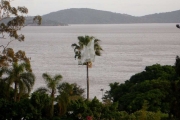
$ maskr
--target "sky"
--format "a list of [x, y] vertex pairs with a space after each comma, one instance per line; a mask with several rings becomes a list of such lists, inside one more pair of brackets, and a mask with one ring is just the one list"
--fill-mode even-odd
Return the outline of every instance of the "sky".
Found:
[[126, 14], [134, 16], [140, 16], [157, 13], [168, 12], [178, 10], [180, 10], [180, 0], [13, 0], [11, 3], [11, 5], [15, 7], [18, 6], [24, 6], [28, 8], [29, 12], [28, 11], [28, 16], [40, 15], [44, 15], [49, 13], [54, 12], [61, 10], [73, 8], [90, 8], [100, 10], [108, 11], [117, 13]]

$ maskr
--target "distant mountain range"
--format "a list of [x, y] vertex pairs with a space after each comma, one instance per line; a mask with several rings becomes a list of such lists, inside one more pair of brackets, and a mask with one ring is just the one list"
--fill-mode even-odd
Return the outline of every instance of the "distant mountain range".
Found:
[[[147, 15], [138, 17], [125, 14], [116, 13], [105, 11], [92, 9], [84, 8], [73, 8], [71, 9], [67, 9], [58, 11], [43, 15], [42, 18], [42, 22], [41, 26], [65, 26], [69, 24], [120, 24], [139, 23], [180, 23], [180, 10], [170, 12]], [[25, 25], [28, 26], [35, 26], [38, 24], [33, 23], [33, 16], [29, 17], [26, 17], [26, 21]], [[12, 18], [1, 21], [6, 23]]]
[[119, 24], [138, 23], [180, 23], [180, 10], [170, 12], [147, 15], [138, 17], [125, 14], [116, 13], [105, 11], [92, 9], [84, 8], [71, 8], [73, 9], [68, 9], [62, 10], [55, 12], [50, 13], [42, 16], [43, 20], [47, 22], [46, 24], [53, 22], [57, 24], [60, 23], [63, 25], [70, 24]]

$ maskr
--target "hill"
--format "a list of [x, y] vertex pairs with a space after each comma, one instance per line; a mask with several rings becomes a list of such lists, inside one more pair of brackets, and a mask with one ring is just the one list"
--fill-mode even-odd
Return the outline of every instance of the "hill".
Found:
[[180, 22], [180, 10], [176, 11], [169, 12], [165, 13], [154, 14], [138, 17], [125, 14], [116, 13], [105, 11], [92, 9], [84, 8], [71, 8], [73, 9], [68, 9], [62, 10], [55, 12], [50, 13], [42, 16], [43, 19], [48, 20], [54, 21], [62, 23], [73, 24], [115, 24], [132, 23], [176, 23]]
[[[42, 26], [65, 26], [68, 25], [60, 22], [59, 22], [48, 19], [42, 19], [41, 27]], [[26, 17], [26, 20], [25, 25], [28, 26], [37, 26], [37, 24], [35, 23], [33, 23], [33, 17]]]
[[[55, 21], [47, 19], [42, 19], [41, 26], [66, 26], [67, 24]], [[26, 17], [25, 20], [26, 18], [25, 22], [25, 26], [37, 26], [37, 23], [33, 23], [33, 18], [35, 17], [30, 16], [32, 17]], [[7, 24], [11, 19], [12, 21], [12, 17], [10, 18], [4, 19], [1, 21], [0, 22], [1, 23], [6, 23]]]
[[178, 11], [167, 12], [165, 13], [153, 14], [140, 17], [139, 18], [139, 22], [142, 23], [179, 23], [180, 21], [180, 10], [176, 10]]
[[92, 9], [80, 8], [75, 8], [71, 9], [68, 9], [55, 12], [47, 14], [42, 16], [43, 19], [47, 19], [60, 22], [71, 24], [105, 24], [126, 23], [132, 23], [136, 18], [132, 16], [123, 14], [115, 13], [104, 11], [96, 10]]

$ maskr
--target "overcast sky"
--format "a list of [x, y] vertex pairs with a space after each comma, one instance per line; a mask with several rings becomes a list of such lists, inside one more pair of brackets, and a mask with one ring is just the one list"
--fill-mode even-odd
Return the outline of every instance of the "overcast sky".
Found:
[[180, 10], [180, 0], [15, 0], [10, 3], [14, 6], [23, 6], [27, 7], [29, 11], [28, 15], [42, 15], [61, 10], [65, 9], [74, 8], [90, 8], [94, 9], [101, 10], [109, 11], [118, 13], [127, 14], [135, 16], [139, 16], [156, 13], [167, 12], [178, 10]]

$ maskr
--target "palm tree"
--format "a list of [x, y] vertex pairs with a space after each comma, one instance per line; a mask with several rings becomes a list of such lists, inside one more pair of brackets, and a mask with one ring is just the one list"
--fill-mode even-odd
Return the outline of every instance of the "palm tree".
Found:
[[46, 83], [47, 87], [48, 88], [40, 88], [35, 92], [49, 92], [52, 100], [51, 103], [50, 116], [53, 117], [54, 109], [54, 101], [56, 90], [58, 86], [60, 81], [62, 80], [62, 75], [58, 74], [53, 77], [47, 73], [43, 73], [42, 77], [43, 77]]
[[67, 107], [70, 101], [70, 99], [69, 95], [65, 92], [61, 92], [61, 93], [58, 97], [57, 95], [56, 101], [57, 99], [57, 104], [59, 109], [59, 113], [58, 111], [59, 116], [60, 116], [64, 115], [67, 111]]
[[[93, 41], [94, 47], [94, 54], [98, 56], [101, 56], [101, 51], [103, 50], [99, 43], [100, 41], [101, 40], [94, 38], [96, 37], [90, 36], [84, 36], [86, 37], [82, 36], [79, 36], [78, 39], [79, 40], [78, 44], [75, 43], [70, 46], [74, 47], [75, 56], [75, 60], [77, 57], [80, 62], [82, 58], [82, 56], [83, 48], [88, 46], [89, 43]], [[83, 60], [84, 63], [79, 62], [79, 64], [81, 64], [86, 65], [87, 69], [87, 100], [89, 100], [89, 80], [88, 69], [88, 65], [89, 67], [91, 66], [93, 61], [88, 61], [84, 62]]]
[[14, 101], [17, 101], [17, 97], [19, 101], [22, 94], [23, 93], [27, 93], [29, 94], [35, 81], [35, 77], [33, 73], [32, 73], [30, 68], [30, 64], [24, 63], [19, 63], [21, 64], [15, 63], [14, 62], [11, 68], [7, 67], [2, 67], [0, 71], [7, 74], [4, 76], [8, 76], [2, 79], [8, 84], [8, 86], [9, 90], [12, 84], [13, 86], [14, 84]]
[[85, 90], [79, 87], [81, 86], [79, 86], [75, 83], [70, 84], [66, 82], [64, 82], [62, 83], [57, 87], [59, 95], [56, 98], [57, 103], [56, 105], [58, 108], [58, 112], [57, 112], [59, 115], [60, 116], [64, 115], [67, 111], [68, 106], [71, 101], [74, 101], [84, 97], [82, 95], [84, 91]]

